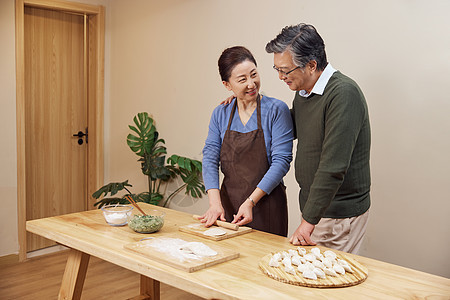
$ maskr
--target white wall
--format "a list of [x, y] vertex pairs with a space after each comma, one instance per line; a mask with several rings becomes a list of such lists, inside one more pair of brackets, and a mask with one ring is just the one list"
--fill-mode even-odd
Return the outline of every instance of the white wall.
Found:
[[[314, 24], [325, 41], [328, 57], [333, 66], [356, 80], [364, 91], [368, 102], [372, 128], [372, 199], [371, 218], [362, 255], [450, 278], [450, 222], [447, 216], [450, 211], [448, 171], [450, 167], [450, 122], [446, 116], [450, 110], [450, 98], [445, 91], [450, 77], [450, 21], [446, 15], [450, 8], [450, 2], [446, 0], [415, 1], [403, 0], [358, 1], [354, 0], [333, 1], [289, 0], [208, 1], [204, 0], [129, 1], [109, 0], [107, 8], [107, 42], [105, 116], [105, 181], [130, 179], [136, 192], [146, 189], [145, 180], [134, 155], [126, 145], [127, 126], [137, 112], [146, 111], [153, 115], [170, 154], [174, 153], [200, 158], [212, 109], [229, 94], [221, 84], [217, 70], [217, 59], [223, 49], [233, 45], [245, 45], [253, 52], [258, 62], [262, 80], [262, 91], [268, 95], [278, 97], [290, 105], [294, 94], [277, 78], [272, 68], [272, 56], [264, 52], [264, 47], [284, 26], [301, 22]], [[1, 25], [0, 36], [1, 44], [8, 47], [0, 47], [2, 104], [1, 121], [3, 125], [2, 138], [12, 142], [2, 144], [0, 187], [2, 194], [12, 193], [6, 203], [8, 215], [15, 214], [15, 165], [3, 157], [15, 155], [15, 113], [13, 0], [2, 0], [0, 4]], [[297, 198], [298, 188], [291, 171], [286, 179], [290, 209], [290, 233], [298, 226], [299, 216]], [[17, 251], [8, 245], [17, 243], [16, 229], [1, 235], [0, 256]], [[173, 207], [187, 211], [201, 213], [207, 206], [206, 199], [190, 207]], [[0, 219], [0, 227], [18, 222], [15, 218]], [[423, 251], [429, 251], [429, 257], [425, 259]]]

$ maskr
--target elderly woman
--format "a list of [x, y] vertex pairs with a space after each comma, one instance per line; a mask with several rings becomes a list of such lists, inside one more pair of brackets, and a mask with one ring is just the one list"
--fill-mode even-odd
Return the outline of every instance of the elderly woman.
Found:
[[[252, 228], [280, 235], [286, 236], [288, 228], [287, 199], [282, 179], [288, 171], [292, 157], [293, 124], [288, 106], [282, 101], [259, 94], [260, 82], [256, 61], [250, 51], [240, 45], [223, 50], [218, 62], [219, 70], [223, 85], [236, 96], [229, 104], [218, 106], [213, 112], [210, 122], [208, 135], [203, 152], [203, 177], [208, 194], [210, 207], [202, 216], [201, 220], [206, 226], [210, 226], [218, 219], [242, 225], [248, 224]], [[222, 184], [219, 190], [219, 164], [224, 175]]]

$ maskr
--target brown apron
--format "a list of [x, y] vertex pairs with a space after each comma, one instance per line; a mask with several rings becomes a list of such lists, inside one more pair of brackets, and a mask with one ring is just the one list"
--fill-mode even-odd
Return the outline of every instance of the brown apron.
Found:
[[[251, 194], [255, 189], [269, 168], [269, 166], [265, 144], [264, 135], [261, 124], [261, 107], [260, 98], [258, 95], [257, 102], [257, 115], [258, 129], [247, 133], [243, 133], [230, 130], [231, 125], [237, 105], [237, 98], [233, 106], [227, 129], [225, 133], [221, 148], [220, 157], [221, 170], [224, 175], [224, 177], [220, 191], [221, 200], [225, 211], [226, 220], [229, 222], [233, 220], [233, 215], [237, 213], [240, 206]], [[253, 221], [245, 226], [259, 230], [287, 237], [288, 224], [287, 201], [284, 184], [280, 183], [269, 195], [264, 195], [253, 209]]]

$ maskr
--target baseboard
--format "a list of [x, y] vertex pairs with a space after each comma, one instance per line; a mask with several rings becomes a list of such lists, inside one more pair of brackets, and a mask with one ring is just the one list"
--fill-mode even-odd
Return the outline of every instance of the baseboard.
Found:
[[57, 245], [53, 246], [28, 252], [27, 255], [27, 259], [35, 257], [52, 253], [68, 249], [67, 247], [60, 245]]
[[3, 266], [12, 264], [20, 262], [19, 261], [19, 255], [17, 254], [12, 254], [8, 255], [2, 256], [0, 258], [0, 266]]

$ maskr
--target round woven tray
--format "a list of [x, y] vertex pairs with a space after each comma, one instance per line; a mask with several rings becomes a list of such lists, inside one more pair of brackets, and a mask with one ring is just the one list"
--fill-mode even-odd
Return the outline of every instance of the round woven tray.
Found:
[[[355, 260], [334, 250], [331, 251], [336, 252], [337, 258], [346, 260], [351, 267], [353, 271], [352, 273], [347, 272], [343, 275], [339, 274], [335, 277], [327, 275], [326, 278], [319, 278], [316, 280], [308, 279], [304, 278], [300, 272], [296, 271], [296, 275], [289, 274], [284, 271], [284, 266], [280, 263], [280, 267], [270, 267], [269, 263], [272, 253], [268, 254], [261, 259], [259, 265], [260, 269], [268, 276], [278, 281], [294, 285], [318, 288], [346, 287], [356, 285], [364, 281], [368, 275], [368, 269]], [[319, 247], [323, 253], [324, 250], [332, 250], [327, 248]], [[310, 247], [303, 247], [309, 252]]]

